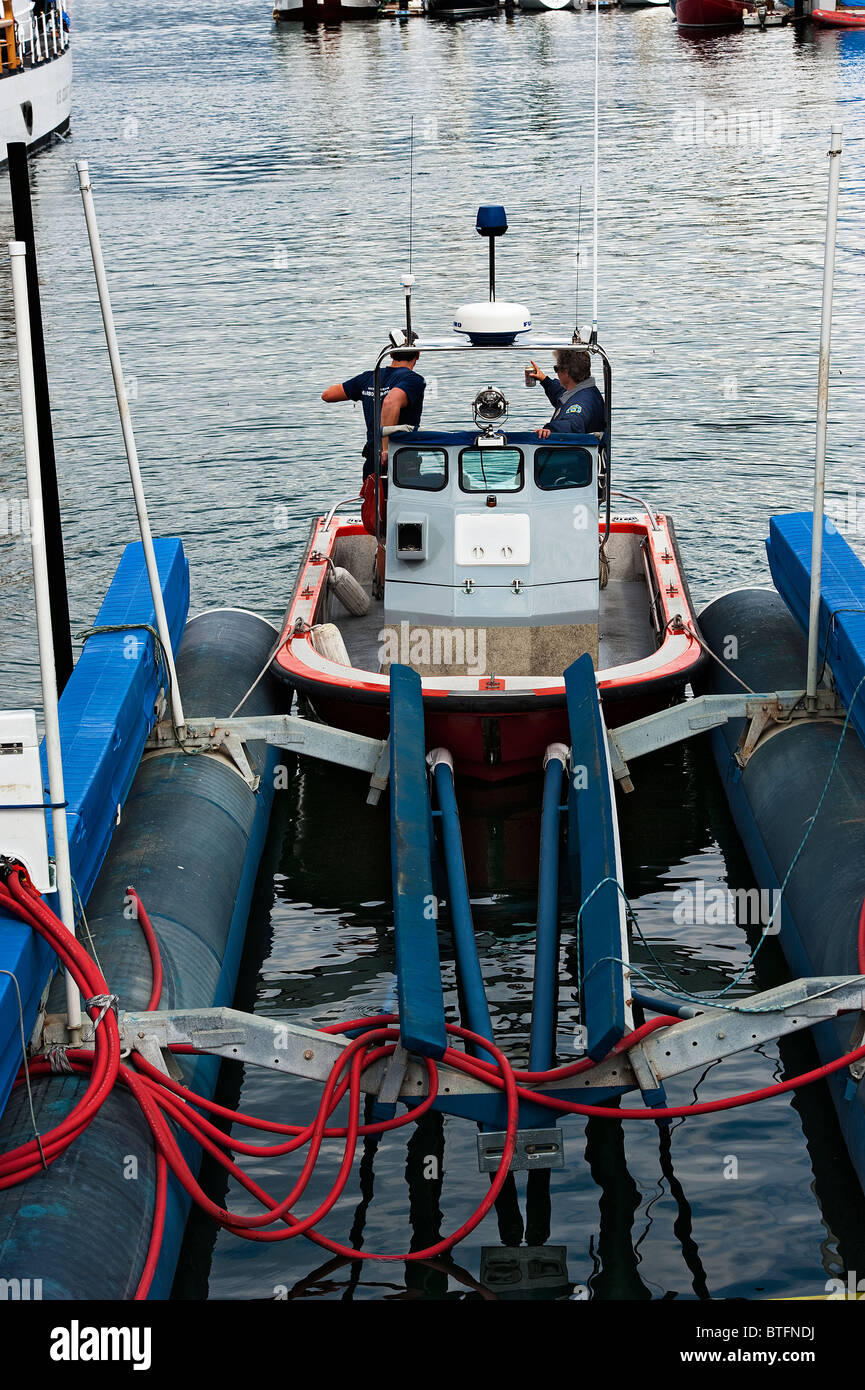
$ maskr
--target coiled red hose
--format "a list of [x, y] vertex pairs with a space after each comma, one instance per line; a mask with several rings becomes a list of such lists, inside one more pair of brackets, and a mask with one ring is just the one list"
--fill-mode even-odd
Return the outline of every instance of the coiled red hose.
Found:
[[[121, 1063], [117, 1019], [109, 1009], [95, 1031], [95, 1050], [69, 1048], [66, 1054], [73, 1071], [88, 1081], [84, 1094], [61, 1124], [41, 1138], [46, 1163], [53, 1162], [91, 1122], [117, 1081], [132, 1093], [151, 1129], [156, 1149], [155, 1213], [149, 1249], [135, 1299], [146, 1299], [158, 1261], [164, 1227], [169, 1170], [194, 1202], [228, 1231], [247, 1239], [270, 1242], [305, 1236], [343, 1259], [412, 1262], [434, 1259], [464, 1239], [492, 1209], [508, 1174], [516, 1137], [521, 1099], [555, 1111], [603, 1118], [656, 1120], [709, 1113], [755, 1103], [823, 1078], [865, 1056], [865, 1045], [805, 1074], [743, 1095], [687, 1105], [628, 1110], [569, 1101], [531, 1087], [585, 1073], [597, 1065], [589, 1059], [539, 1073], [515, 1072], [496, 1044], [456, 1025], [447, 1025], [449, 1036], [482, 1047], [496, 1059], [491, 1063], [449, 1046], [441, 1062], [504, 1092], [507, 1106], [506, 1139], [498, 1169], [481, 1203], [458, 1229], [428, 1248], [396, 1255], [356, 1250], [323, 1236], [314, 1228], [337, 1202], [348, 1182], [359, 1136], [385, 1133], [414, 1122], [434, 1104], [438, 1093], [437, 1064], [425, 1058], [428, 1080], [427, 1095], [403, 1115], [369, 1125], [360, 1125], [363, 1072], [393, 1052], [399, 1039], [398, 1020], [394, 1015], [377, 1015], [323, 1028], [326, 1034], [361, 1033], [349, 1042], [331, 1068], [315, 1118], [304, 1127], [261, 1120], [216, 1104], [164, 1075], [136, 1053], [131, 1067]], [[110, 993], [100, 970], [34, 890], [23, 870], [12, 870], [8, 888], [0, 884], [0, 902], [47, 939], [88, 997]], [[180, 1149], [171, 1124], [180, 1126], [266, 1209], [254, 1217], [234, 1212], [213, 1202], [200, 1187]], [[278, 1156], [309, 1146], [303, 1169], [287, 1196], [277, 1201], [239, 1168], [230, 1155]], [[299, 1219], [292, 1210], [307, 1188], [325, 1139], [343, 1138], [344, 1153], [330, 1192], [308, 1216]], [[0, 1157], [0, 1189], [22, 1181], [42, 1168], [39, 1145], [33, 1140]], [[231, 1137], [208, 1120], [202, 1111], [224, 1121], [288, 1137], [284, 1142], [257, 1146]], [[151, 1009], [161, 997], [162, 974], [155, 934], [138, 895], [132, 891], [154, 964]], [[662, 1015], [629, 1034], [613, 1051], [623, 1053], [654, 1031], [678, 1021]], [[859, 918], [858, 951], [860, 969], [865, 975], [865, 903]], [[350, 1104], [346, 1125], [327, 1124], [346, 1095]], [[52, 1075], [47, 1057], [33, 1058], [29, 1070], [35, 1076]], [[100, 1016], [96, 1003], [87, 1010], [93, 1020]], [[181, 1053], [195, 1053], [187, 1046], [172, 1049]], [[267, 1230], [277, 1222], [285, 1229]]]

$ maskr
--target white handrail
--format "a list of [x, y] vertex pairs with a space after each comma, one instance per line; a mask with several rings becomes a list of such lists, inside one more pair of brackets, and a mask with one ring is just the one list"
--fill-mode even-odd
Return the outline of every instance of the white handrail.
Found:
[[77, 168], [106, 339], [141, 537], [160, 641], [169, 675], [169, 695], [173, 720], [178, 737], [182, 739], [185, 732], [185, 722], [174, 659], [172, 642], [165, 611], [130, 412], [95, 212], [87, 160], [77, 160]]
[[815, 710], [818, 674], [823, 530], [831, 332], [832, 310], [842, 137], [841, 126], [832, 126], [830, 142], [829, 188], [827, 206], [818, 369], [818, 396], [812, 524], [811, 568], [806, 686], [806, 707]]

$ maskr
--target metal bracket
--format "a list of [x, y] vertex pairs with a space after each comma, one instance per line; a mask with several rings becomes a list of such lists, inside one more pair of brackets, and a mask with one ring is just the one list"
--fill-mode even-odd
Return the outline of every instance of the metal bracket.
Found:
[[160, 1048], [155, 1039], [151, 1034], [135, 1036], [132, 1040], [132, 1049], [137, 1052], [154, 1067], [173, 1080], [183, 1082], [185, 1078], [183, 1073], [172, 1053], [166, 1049]]
[[746, 715], [750, 721], [743, 731], [734, 755], [738, 765], [744, 769], [771, 725], [781, 725], [805, 719], [843, 718], [845, 713], [834, 690], [819, 690], [816, 695], [816, 707], [810, 710], [800, 703], [804, 698], [805, 692], [801, 692], [791, 704], [791, 696], [774, 696], [749, 700], [746, 705]]
[[653, 1103], [657, 1103], [656, 1097], [663, 1096], [663, 1085], [655, 1070], [652, 1062], [641, 1044], [637, 1044], [628, 1049], [628, 1057], [641, 1092], [645, 1099]]
[[[555, 1128], [518, 1130], [509, 1171], [532, 1171], [536, 1169], [564, 1168], [565, 1164], [562, 1130]], [[477, 1137], [479, 1172], [493, 1172], [497, 1170], [504, 1151], [506, 1132], [480, 1132]]]
[[795, 719], [844, 717], [844, 712], [834, 691], [820, 690], [817, 697], [817, 708], [813, 711], [803, 708], [804, 691], [776, 692], [763, 695], [752, 695], [747, 692], [705, 695], [683, 702], [644, 718], [607, 731], [613, 775], [626, 791], [632, 790], [628, 764], [633, 759], [724, 725], [731, 719], [749, 720], [736, 753], [738, 763], [744, 767], [771, 723], [781, 725]]
[[[861, 1013], [857, 1019], [848, 1044], [848, 1050], [853, 1051], [861, 1047], [865, 1038], [865, 1013]], [[850, 1077], [858, 1084], [865, 1076], [865, 1057], [858, 1061], [851, 1063], [848, 1069]]]
[[368, 804], [376, 804], [389, 779], [390, 761], [388, 741], [370, 738], [295, 715], [279, 715], [238, 717], [221, 720], [211, 717], [188, 718], [183, 744], [178, 746], [171, 720], [163, 720], [154, 727], [145, 746], [152, 750], [175, 746], [204, 751], [221, 752], [232, 759], [240, 774], [253, 790], [257, 790], [259, 780], [250, 763], [246, 745], [259, 742], [371, 774]]
[[145, 746], [147, 750], [175, 747], [203, 752], [222, 753], [230, 759], [243, 779], [253, 792], [258, 790], [260, 778], [252, 769], [245, 746], [234, 725], [244, 721], [226, 721], [220, 724], [213, 720], [189, 720], [183, 739], [178, 741], [171, 719], [163, 719], [154, 726]]
[[390, 1058], [379, 1088], [377, 1099], [381, 1104], [395, 1104], [400, 1094], [408, 1067], [409, 1055], [402, 1045], [398, 1044]]

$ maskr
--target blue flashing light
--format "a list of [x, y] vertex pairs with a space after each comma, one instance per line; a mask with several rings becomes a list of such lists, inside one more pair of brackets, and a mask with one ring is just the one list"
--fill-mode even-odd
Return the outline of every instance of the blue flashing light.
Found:
[[507, 217], [504, 207], [499, 205], [482, 205], [478, 210], [476, 225], [476, 229], [479, 235], [489, 237], [495, 237], [503, 235], [508, 229]]

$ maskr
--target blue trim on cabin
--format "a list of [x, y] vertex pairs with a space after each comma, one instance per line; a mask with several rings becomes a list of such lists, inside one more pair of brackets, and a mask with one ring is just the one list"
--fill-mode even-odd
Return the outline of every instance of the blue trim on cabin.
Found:
[[[152, 635], [143, 631], [96, 635], [87, 640], [58, 705], [72, 875], [85, 904], [107, 852], [116, 821], [118, 805], [123, 805], [135, 774], [148, 733], [154, 724], [154, 704], [165, 675], [158, 674]], [[0, 968], [14, 973], [21, 987], [25, 1035], [28, 1039], [37, 1015], [39, 998], [57, 957], [31, 929], [0, 911]], [[93, 626], [156, 622], [141, 543], [128, 544]], [[177, 646], [184, 629], [189, 603], [189, 570], [180, 539], [163, 538], [153, 542], [172, 642]], [[15, 985], [8, 975], [0, 975], [0, 1113], [5, 1104], [21, 1059], [19, 1010]], [[48, 783], [43, 740], [42, 763], [46, 794]], [[49, 818], [49, 848], [54, 851]], [[56, 910], [56, 894], [49, 901]]]
[[[446, 447], [454, 449], [477, 446], [482, 434], [477, 428], [471, 431], [436, 432], [420, 430], [393, 435], [390, 439], [390, 448], [394, 450], [400, 447]], [[503, 429], [502, 433], [507, 445], [526, 447], [573, 447], [577, 445], [597, 449], [600, 443], [594, 434], [580, 434], [554, 435], [542, 440], [536, 432], [513, 432]], [[488, 443], [483, 447], [500, 448], [500, 444]]]

